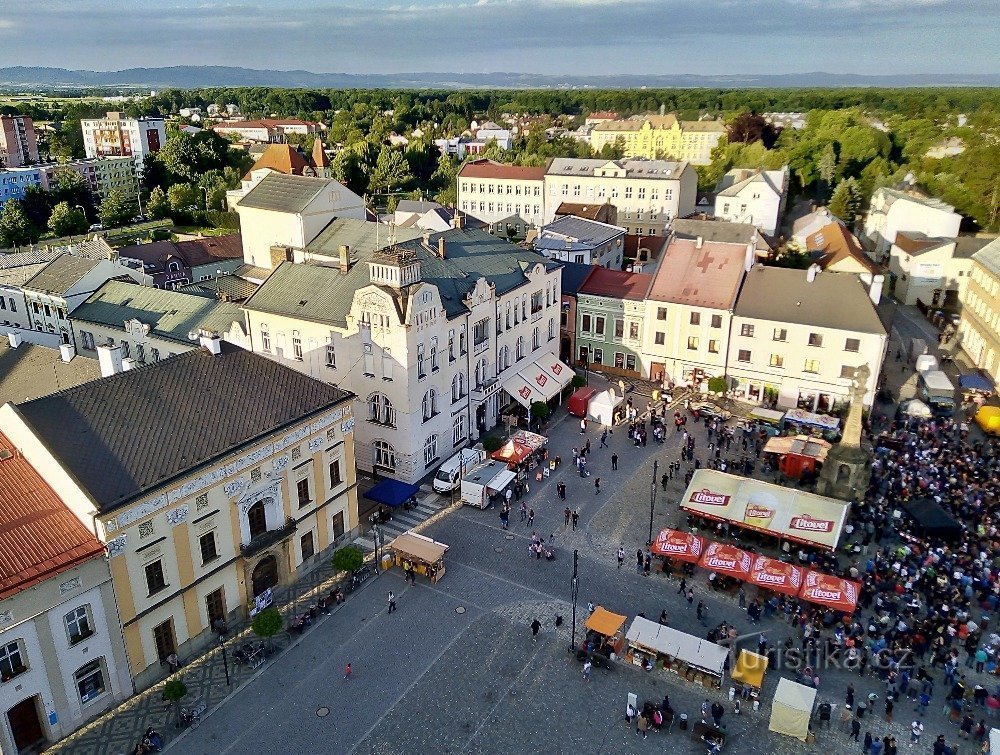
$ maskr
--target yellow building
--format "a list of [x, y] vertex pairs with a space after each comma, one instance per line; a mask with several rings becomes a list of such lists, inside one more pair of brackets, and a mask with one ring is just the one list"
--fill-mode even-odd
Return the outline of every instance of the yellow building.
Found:
[[1000, 384], [1000, 239], [995, 239], [973, 255], [971, 273], [964, 290], [962, 312], [958, 330], [961, 347], [977, 367], [987, 373], [995, 384]]
[[351, 394], [216, 339], [205, 339], [204, 348], [17, 405], [7, 403], [0, 410], [4, 433], [80, 520], [106, 544], [129, 664], [138, 690], [149, 686], [167, 673], [164, 660], [175, 652], [183, 661], [209, 644], [218, 620], [230, 623], [271, 601], [271, 588], [292, 582], [315, 566], [358, 525]]
[[597, 152], [607, 145], [615, 145], [620, 138], [624, 146], [624, 158], [670, 159], [686, 161], [696, 165], [708, 165], [711, 161], [711, 152], [726, 133], [725, 125], [720, 121], [679, 121], [673, 114], [665, 115], [651, 115], [598, 123], [594, 126], [590, 136], [590, 147]]

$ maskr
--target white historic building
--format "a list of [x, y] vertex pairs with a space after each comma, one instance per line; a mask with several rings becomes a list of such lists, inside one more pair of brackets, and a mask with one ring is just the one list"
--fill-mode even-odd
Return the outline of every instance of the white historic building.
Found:
[[719, 219], [752, 225], [769, 235], [775, 235], [784, 213], [789, 182], [789, 171], [787, 166], [779, 170], [733, 169], [726, 173], [716, 187], [715, 216]]
[[898, 231], [916, 232], [928, 237], [953, 238], [958, 237], [962, 216], [954, 212], [954, 207], [936, 198], [926, 196], [915, 191], [906, 192], [889, 188], [881, 188], [876, 190], [872, 197], [869, 211], [865, 219], [864, 234], [869, 250], [879, 262], [895, 243]]

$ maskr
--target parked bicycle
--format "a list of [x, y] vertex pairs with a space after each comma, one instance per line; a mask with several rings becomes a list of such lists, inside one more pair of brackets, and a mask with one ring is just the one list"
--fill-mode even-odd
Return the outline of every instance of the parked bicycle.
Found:
[[180, 714], [180, 721], [183, 726], [188, 726], [193, 729], [197, 729], [200, 724], [203, 715], [207, 709], [207, 703], [200, 702], [189, 708], [182, 708]]

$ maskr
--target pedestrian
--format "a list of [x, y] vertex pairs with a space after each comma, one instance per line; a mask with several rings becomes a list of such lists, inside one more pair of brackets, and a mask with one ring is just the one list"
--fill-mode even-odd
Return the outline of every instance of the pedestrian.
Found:
[[534, 509], [530, 508], [528, 512], [527, 519], [527, 526], [533, 526], [534, 513]]
[[707, 626], [707, 612], [706, 607], [703, 601], [699, 601], [696, 610], [696, 615], [699, 622], [703, 626]]
[[850, 738], [857, 742], [859, 741], [860, 727], [860, 722], [856, 719], [851, 720], [851, 731]]
[[644, 713], [640, 713], [637, 718], [637, 727], [636, 732], [637, 736], [641, 734], [643, 739], [647, 739], [648, 719]]
[[677, 594], [684, 595], [686, 594], [687, 587], [686, 578], [682, 576]]
[[583, 677], [586, 682], [591, 682], [592, 663], [589, 657], [585, 662], [583, 666], [582, 673]]
[[664, 472], [661, 476], [661, 485], [663, 490], [665, 491], [667, 490], [668, 482], [670, 478], [668, 473]]
[[647, 578], [650, 574], [651, 564], [651, 555], [647, 552], [644, 558], [643, 569], [643, 573]]
[[619, 547], [617, 554], [617, 561], [619, 570], [621, 569], [625, 559], [625, 552], [623, 547]]
[[582, 418], [580, 422], [580, 434], [585, 434], [586, 432], [587, 423], [585, 418]]
[[617, 453], [613, 453], [611, 457], [612, 470], [618, 470], [618, 457]]
[[911, 724], [911, 747], [919, 744], [925, 726], [918, 720], [914, 720]]
[[527, 502], [522, 500], [519, 507], [520, 515], [520, 521], [523, 522], [526, 520], [527, 514]]
[[[565, 507], [564, 512], [564, 524], [568, 527], [570, 523], [571, 511], [570, 507]], [[561, 498], [564, 494], [564, 488], [559, 490]], [[562, 485], [562, 483], [559, 484]]]
[[530, 628], [531, 628], [532, 636], [533, 641], [537, 641], [537, 636], [542, 624], [540, 622], [536, 617], [531, 623]]
[[601, 478], [596, 476], [595, 481], [595, 495], [599, 495], [600, 493], [600, 488]]
[[601, 436], [600, 441], [600, 447], [608, 447], [607, 439], [608, 437], [608, 433], [607, 429], [604, 429]]
[[579, 509], [575, 509], [572, 513], [572, 530], [576, 531], [579, 519]]
[[636, 555], [637, 561], [637, 574], [641, 574], [644, 562], [644, 556], [641, 550], [637, 549]]
[[885, 701], [885, 719], [887, 723], [892, 723], [892, 719], [894, 703], [891, 697], [887, 697]]
[[387, 598], [388, 606], [388, 613], [390, 614], [396, 610], [396, 602], [394, 594], [390, 591]]
[[689, 588], [687, 594], [686, 598], [689, 610], [692, 607], [694, 599], [694, 593], [693, 589]]
[[630, 726], [633, 720], [637, 714], [636, 708], [629, 702], [626, 708], [626, 720], [627, 726]]
[[712, 703], [711, 708], [711, 713], [713, 721], [715, 727], [720, 727], [722, 717], [724, 713], [724, 707], [717, 701]]
[[740, 609], [746, 609], [746, 595], [744, 590], [742, 586], [740, 586], [738, 594], [738, 604]]
[[352, 667], [350, 663], [347, 663], [345, 667], [344, 678], [346, 680], [351, 680], [352, 676]]
[[862, 749], [865, 755], [869, 755], [872, 746], [873, 738], [871, 732], [866, 732], [863, 743]]

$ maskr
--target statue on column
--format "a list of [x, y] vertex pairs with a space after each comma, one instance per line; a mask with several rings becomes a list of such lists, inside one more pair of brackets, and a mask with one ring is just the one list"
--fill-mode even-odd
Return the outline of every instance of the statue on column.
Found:
[[864, 398], [867, 392], [871, 371], [868, 364], [855, 368], [849, 398], [849, 408], [844, 423], [841, 440], [829, 452], [823, 466], [817, 484], [817, 493], [847, 501], [856, 500], [867, 487], [868, 482], [867, 475], [870, 463], [870, 453], [861, 447], [862, 431], [862, 415], [864, 407]]

